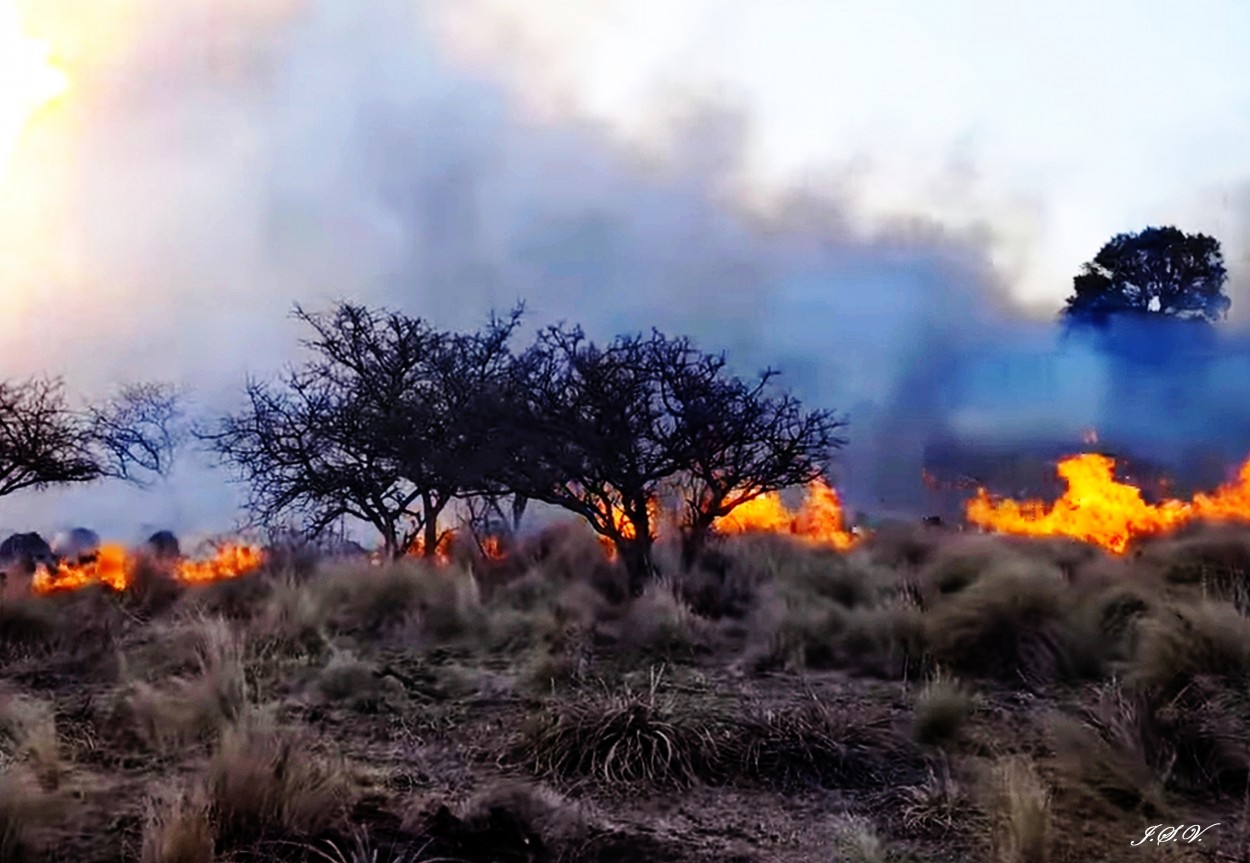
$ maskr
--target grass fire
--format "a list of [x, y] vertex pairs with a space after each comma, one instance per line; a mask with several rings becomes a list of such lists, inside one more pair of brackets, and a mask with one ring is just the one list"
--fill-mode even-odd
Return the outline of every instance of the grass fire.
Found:
[[[1235, 300], [1250, 285], [1249, 14], [1236, 3], [655, 3], [488, 0], [0, 0], [0, 801], [0, 863], [1248, 863], [1250, 859], [1250, 458], [1250, 348], [1250, 318]], [[1229, 244], [1169, 224], [1124, 222], [1145, 215], [1227, 227]]]
[[1115, 459], [1101, 454], [1085, 453], [1060, 460], [1056, 471], [1068, 485], [1063, 495], [1050, 506], [1041, 500], [995, 500], [984, 487], [965, 506], [968, 522], [995, 531], [1036, 537], [1061, 536], [1088, 542], [1118, 554], [1127, 552], [1134, 541], [1175, 531], [1196, 522], [1221, 522], [1250, 523], [1250, 459], [1241, 466], [1236, 479], [1210, 493], [1196, 493], [1191, 500], [1166, 499], [1148, 504], [1138, 487], [1114, 479]]

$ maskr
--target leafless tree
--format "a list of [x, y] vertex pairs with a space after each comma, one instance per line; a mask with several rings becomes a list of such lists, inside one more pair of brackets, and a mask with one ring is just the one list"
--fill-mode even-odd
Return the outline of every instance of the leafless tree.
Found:
[[621, 336], [603, 348], [588, 341], [581, 329], [561, 325], [547, 329], [516, 365], [512, 413], [516, 420], [508, 484], [512, 490], [581, 515], [595, 531], [612, 542], [629, 573], [632, 592], [640, 592], [653, 571], [651, 551], [655, 536], [651, 507], [675, 488], [685, 505], [683, 555], [691, 562], [705, 541], [713, 522], [743, 503], [769, 491], [804, 483], [822, 475], [829, 456], [842, 442], [835, 432], [844, 424], [828, 411], [805, 412], [793, 395], [770, 392], [775, 370], [766, 370], [754, 385], [727, 374], [725, 356], [704, 353], [687, 338], [671, 338], [655, 330], [650, 335]]
[[0, 496], [22, 490], [116, 478], [138, 485], [146, 484], [145, 474], [163, 475], [168, 469], [179, 437], [175, 425], [180, 415], [178, 391], [163, 384], [142, 384], [123, 387], [117, 395], [101, 404], [74, 410], [66, 399], [63, 382], [58, 378], [39, 378], [22, 381], [0, 382]]
[[296, 307], [295, 316], [313, 329], [313, 335], [302, 343], [313, 356], [299, 368], [288, 370], [279, 387], [248, 383], [249, 408], [198, 433], [252, 490], [247, 506], [259, 524], [299, 519], [314, 536], [345, 515], [361, 519], [379, 531], [388, 555], [404, 555], [419, 537], [425, 554], [433, 556], [442, 537], [438, 519], [452, 499], [484, 487], [490, 450], [501, 445], [491, 428], [472, 421], [486, 413], [474, 407], [494, 391], [493, 379], [506, 375], [511, 360], [507, 344], [521, 316], [520, 308], [504, 319], [492, 318], [485, 330], [467, 335], [437, 331], [425, 321], [393, 311], [380, 311], [342, 302], [330, 313], [317, 315]]
[[662, 334], [621, 336], [603, 348], [591, 343], [580, 328], [557, 325], [542, 332], [537, 342], [516, 363], [511, 408], [516, 423], [506, 485], [516, 493], [577, 513], [598, 533], [611, 541], [630, 575], [631, 591], [640, 592], [653, 571], [651, 550], [656, 536], [650, 513], [664, 482], [687, 466], [673, 415], [665, 407], [657, 361], [657, 345], [667, 341]]
[[772, 386], [778, 371], [766, 368], [753, 384], [725, 373], [725, 356], [700, 353], [684, 340], [661, 345], [664, 354], [657, 359], [666, 406], [675, 418], [687, 464], [671, 483], [682, 503], [682, 561], [686, 567], [691, 566], [706, 543], [715, 521], [747, 502], [771, 492], [809, 483], [825, 475], [834, 452], [846, 443], [839, 433], [846, 423], [829, 410], [805, 410], [795, 396]]

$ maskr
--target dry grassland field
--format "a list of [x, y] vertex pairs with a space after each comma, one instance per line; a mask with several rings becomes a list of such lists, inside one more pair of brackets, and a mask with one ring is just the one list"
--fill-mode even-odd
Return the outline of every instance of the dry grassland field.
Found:
[[[198, 585], [174, 579], [156, 561], [140, 561], [123, 591], [98, 584], [36, 596], [11, 581], [0, 612], [0, 860], [205, 863], [212, 861], [689, 861], [1002, 861], [1235, 861], [1250, 855], [1250, 590], [1250, 531], [1207, 528], [1144, 543], [1123, 557], [1065, 540], [998, 537], [929, 526], [886, 525], [845, 553], [770, 534], [725, 538], [685, 575], [661, 578], [630, 601], [623, 572], [587, 531], [555, 528], [522, 541], [501, 559], [405, 560], [388, 566], [276, 552], [254, 573]], [[673, 547], [659, 547], [658, 563], [678, 573]]]

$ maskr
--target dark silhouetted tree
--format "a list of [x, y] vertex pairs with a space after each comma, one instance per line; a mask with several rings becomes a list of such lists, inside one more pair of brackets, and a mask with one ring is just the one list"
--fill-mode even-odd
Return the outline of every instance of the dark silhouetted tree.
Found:
[[725, 374], [725, 355], [708, 355], [693, 349], [688, 342], [673, 342], [662, 346], [665, 356], [658, 359], [666, 403], [675, 418], [688, 464], [676, 477], [674, 483], [684, 508], [681, 521], [683, 566], [690, 567], [704, 547], [715, 521], [747, 502], [767, 493], [808, 483], [826, 476], [831, 457], [846, 441], [837, 433], [846, 425], [830, 410], [804, 410], [798, 398], [771, 386], [778, 372], [767, 368], [753, 384]]
[[420, 535], [425, 555], [434, 555], [441, 539], [439, 517], [451, 500], [485, 485], [490, 452], [500, 452], [503, 439], [476, 422], [477, 402], [504, 388], [495, 380], [507, 377], [512, 359], [507, 344], [521, 316], [519, 308], [507, 319], [492, 318], [485, 330], [467, 335], [438, 332], [425, 321], [392, 311], [377, 311], [342, 302], [329, 314], [314, 314], [297, 307], [294, 314], [314, 331], [303, 344], [314, 356], [298, 368], [288, 370], [278, 387], [252, 381], [247, 388], [249, 407], [197, 433], [251, 489], [247, 505], [256, 523], [266, 525], [295, 519], [314, 537], [347, 515], [372, 525], [382, 537], [386, 553], [394, 558], [405, 554]]
[[1215, 238], [1200, 234], [1188, 235], [1173, 227], [1152, 227], [1135, 234], [1120, 234], [1107, 243], [1074, 279], [1074, 293], [1068, 299], [1062, 314], [1069, 322], [1105, 325], [1115, 316], [1127, 314], [1161, 316], [1214, 322], [1225, 317], [1231, 302], [1224, 292], [1227, 275], [1219, 243]]
[[180, 396], [174, 388], [157, 384], [141, 384], [124, 387], [111, 399], [76, 411], [66, 400], [63, 383], [58, 379], [34, 379], [22, 382], [0, 382], [0, 497], [24, 489], [40, 490], [50, 486], [90, 482], [111, 477], [142, 486], [146, 484], [145, 475], [163, 475], [167, 470], [178, 442], [177, 421], [180, 416]]
[[651, 511], [668, 490], [679, 488], [688, 509], [685, 532], [693, 555], [715, 519], [764, 492], [810, 480], [820, 474], [829, 451], [841, 442], [833, 435], [839, 424], [829, 413], [803, 413], [794, 398], [764, 396], [771, 371], [754, 387], [724, 373], [724, 357], [705, 354], [684, 338], [670, 338], [654, 330], [650, 336], [620, 336], [603, 348], [588, 341], [580, 328], [550, 327], [518, 361], [511, 412], [517, 426], [506, 485], [521, 494], [577, 513], [614, 545], [629, 574], [631, 592], [639, 594], [654, 571], [652, 549], [656, 534]]
[[664, 483], [687, 465], [679, 445], [674, 420], [665, 406], [651, 343], [665, 337], [621, 336], [602, 348], [589, 341], [580, 328], [557, 325], [546, 329], [516, 363], [511, 398], [502, 404], [516, 426], [511, 458], [501, 476], [501, 484], [526, 497], [566, 509], [584, 518], [594, 531], [612, 542], [630, 575], [631, 589], [638, 593], [653, 570], [651, 550], [656, 536], [650, 513]]

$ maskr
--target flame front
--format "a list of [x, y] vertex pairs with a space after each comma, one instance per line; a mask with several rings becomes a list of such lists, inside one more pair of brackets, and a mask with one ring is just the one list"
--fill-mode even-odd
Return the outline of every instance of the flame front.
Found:
[[1041, 500], [994, 500], [983, 487], [966, 505], [966, 517], [969, 522], [999, 532], [1031, 536], [1066, 536], [1097, 545], [1116, 554], [1124, 554], [1134, 539], [1170, 532], [1195, 521], [1233, 521], [1250, 523], [1250, 460], [1242, 464], [1237, 479], [1209, 494], [1199, 493], [1190, 501], [1167, 499], [1155, 504], [1146, 503], [1138, 487], [1114, 479], [1115, 459], [1099, 454], [1085, 453], [1059, 461], [1057, 471], [1069, 487], [1051, 507]]
[[726, 535], [767, 532], [794, 535], [815, 545], [822, 545], [843, 551], [850, 549], [859, 538], [846, 529], [842, 503], [836, 490], [821, 480], [814, 480], [807, 488], [806, 498], [798, 511], [793, 513], [782, 501], [780, 494], [775, 492], [762, 495], [742, 504], [714, 523], [713, 528], [717, 533]]
[[[32, 590], [40, 595], [82, 588], [98, 582], [118, 591], [124, 591], [132, 584], [138, 559], [121, 545], [106, 544], [101, 546], [93, 561], [78, 563], [61, 562], [54, 573], [40, 565], [32, 579]], [[199, 584], [235, 578], [258, 569], [264, 562], [264, 552], [255, 546], [230, 544], [220, 547], [212, 558], [204, 560], [179, 560], [172, 566], [171, 575], [176, 580], [188, 584]]]

